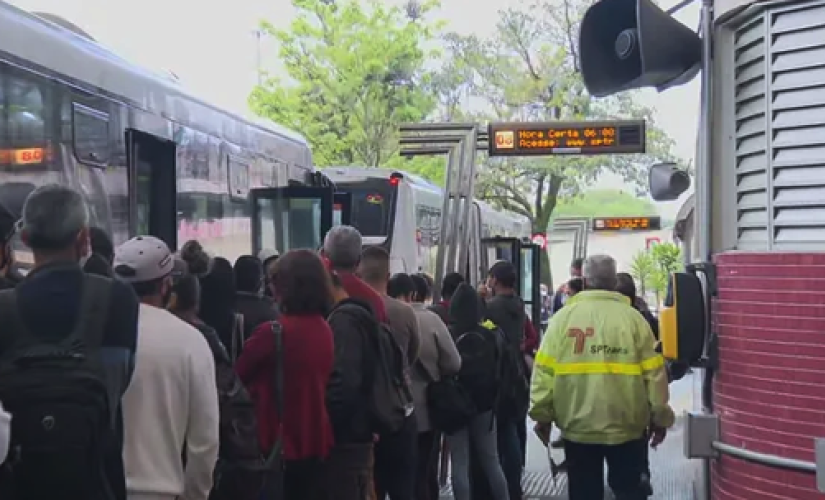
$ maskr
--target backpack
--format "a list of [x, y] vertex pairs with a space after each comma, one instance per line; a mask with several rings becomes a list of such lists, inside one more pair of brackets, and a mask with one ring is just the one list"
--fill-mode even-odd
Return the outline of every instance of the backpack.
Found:
[[[437, 380], [431, 375], [424, 364], [419, 359], [415, 364], [427, 382], [426, 395], [429, 419], [434, 429], [448, 434], [452, 434], [466, 427], [474, 416], [478, 414], [475, 404], [469, 393], [459, 381], [456, 376], [443, 377]], [[437, 336], [435, 342], [438, 343]]]
[[0, 400], [14, 419], [11, 434], [9, 455], [0, 472], [0, 497], [4, 500], [41, 500], [45, 498], [70, 498], [98, 500], [104, 497], [107, 483], [103, 472], [107, 441], [112, 438], [112, 419], [107, 388], [103, 380], [100, 353], [109, 307], [109, 300], [112, 281], [103, 277], [84, 274], [78, 316], [74, 328], [66, 338], [53, 342], [33, 335], [21, 320], [17, 305], [17, 296], [14, 290], [0, 291], [0, 344], [2, 348], [0, 359]]
[[[400, 430], [413, 410], [413, 400], [405, 367], [405, 360], [403, 352], [390, 329], [383, 323], [373, 320], [371, 325], [368, 325], [368, 340], [372, 350], [372, 356], [364, 356], [369, 366], [365, 371], [368, 375], [370, 391], [368, 396], [369, 406], [368, 410], [372, 428], [380, 435], [394, 434]], [[340, 310], [334, 310], [330, 315], [341, 314]]]
[[[216, 355], [216, 378], [218, 393], [220, 418], [219, 423], [220, 448], [214, 476], [214, 484], [209, 496], [209, 500], [259, 500], [262, 492], [277, 472], [277, 468], [263, 453], [259, 445], [257, 420], [254, 403], [236, 373], [224, 349], [216, 335], [204, 335]], [[276, 356], [280, 356], [282, 349], [280, 342], [280, 324], [273, 323], [273, 333], [276, 337]]]
[[500, 361], [501, 355], [496, 332], [479, 325], [473, 330], [460, 334], [456, 341], [456, 346], [461, 358], [461, 367], [458, 375], [458, 379], [467, 392], [474, 403], [479, 413], [493, 409], [498, 399], [500, 376]]
[[500, 378], [500, 391], [498, 400], [496, 404], [496, 415], [503, 419], [516, 419], [525, 418], [527, 409], [529, 405], [529, 382], [527, 374], [527, 365], [520, 348], [514, 345], [500, 328], [495, 328], [494, 332], [497, 338], [501, 357], [499, 362]]

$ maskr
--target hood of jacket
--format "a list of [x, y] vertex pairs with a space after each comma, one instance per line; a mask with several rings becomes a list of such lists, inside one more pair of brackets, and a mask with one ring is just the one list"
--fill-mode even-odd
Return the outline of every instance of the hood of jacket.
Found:
[[478, 325], [483, 316], [483, 300], [473, 287], [464, 283], [457, 288], [450, 301], [449, 312], [449, 317], [451, 321], [459, 330], [470, 329]]
[[350, 297], [340, 301], [332, 307], [328, 316], [338, 312], [349, 314], [361, 321], [370, 324], [375, 321], [375, 318], [370, 305], [366, 300]]

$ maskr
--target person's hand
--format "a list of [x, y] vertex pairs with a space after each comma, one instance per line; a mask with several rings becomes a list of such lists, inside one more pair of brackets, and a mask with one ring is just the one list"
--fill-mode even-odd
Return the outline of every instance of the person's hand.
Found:
[[534, 431], [537, 436], [545, 447], [547, 447], [549, 443], [552, 425], [548, 424], [536, 423], [534, 427]]
[[655, 449], [663, 442], [666, 437], [667, 433], [667, 428], [651, 425], [649, 435], [649, 443], [651, 448]]
[[488, 298], [489, 294], [489, 291], [488, 287], [484, 284], [480, 284], [477, 289], [478, 294], [484, 299]]

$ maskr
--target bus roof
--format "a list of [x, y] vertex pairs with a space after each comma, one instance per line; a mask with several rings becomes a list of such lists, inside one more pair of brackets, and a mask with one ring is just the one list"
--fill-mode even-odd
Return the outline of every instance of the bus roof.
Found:
[[[299, 144], [308, 148], [308, 142], [302, 135], [271, 122], [262, 125], [216, 107], [190, 94], [169, 76], [162, 76], [131, 63], [95, 41], [87, 34], [70, 22], [51, 14], [40, 16], [25, 11], [0, 0], [0, 32], [4, 36], [0, 53], [4, 52], [22, 61], [27, 61], [98, 91], [103, 91], [120, 98], [131, 105], [165, 118], [222, 138], [226, 134], [220, 121], [206, 115], [217, 114], [268, 135], [276, 135]], [[17, 65], [18, 61], [11, 60], [10, 63]], [[76, 82], [64, 82], [78, 86]], [[213, 130], [203, 130], [209, 126]]]

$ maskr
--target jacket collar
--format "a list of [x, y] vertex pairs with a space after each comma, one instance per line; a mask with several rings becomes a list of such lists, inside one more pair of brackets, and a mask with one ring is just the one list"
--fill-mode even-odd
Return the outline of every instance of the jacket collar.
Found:
[[585, 290], [568, 299], [565, 305], [569, 305], [581, 302], [589, 302], [610, 301], [621, 302], [630, 306], [631, 304], [630, 300], [625, 296], [617, 292], [602, 290]]

